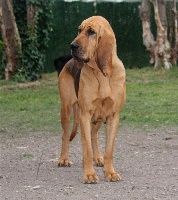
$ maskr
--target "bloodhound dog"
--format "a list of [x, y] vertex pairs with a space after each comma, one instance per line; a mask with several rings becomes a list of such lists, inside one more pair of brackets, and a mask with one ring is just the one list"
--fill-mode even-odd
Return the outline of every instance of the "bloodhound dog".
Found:
[[[100, 16], [93, 16], [83, 21], [78, 29], [78, 35], [71, 44], [71, 50], [73, 58], [69, 61], [66, 64], [59, 76], [58, 83], [59, 92], [61, 100], [61, 120], [63, 131], [61, 153], [59, 159], [58, 166], [70, 166], [69, 153], [69, 142], [76, 136], [78, 124], [80, 126], [83, 155], [83, 164], [84, 168], [83, 181], [85, 183], [97, 183], [99, 179], [95, 172], [93, 165], [93, 161], [98, 166], [103, 166], [104, 170], [104, 174], [107, 181], [117, 181], [121, 179], [119, 174], [115, 170], [113, 164], [113, 155], [114, 143], [119, 123], [119, 114], [125, 102], [126, 96], [126, 78], [124, 65], [117, 56], [116, 47], [116, 41], [114, 33], [108, 21], [104, 18]], [[100, 151], [98, 141], [98, 131], [102, 122], [106, 124], [106, 141], [104, 158]], [[69, 134], [70, 128], [70, 116], [73, 111], [74, 117], [73, 126], [71, 135]]]

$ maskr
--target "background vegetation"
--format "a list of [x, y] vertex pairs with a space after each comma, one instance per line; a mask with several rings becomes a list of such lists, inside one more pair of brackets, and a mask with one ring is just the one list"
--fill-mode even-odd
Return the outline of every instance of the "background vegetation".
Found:
[[[27, 26], [27, 18], [26, 1], [22, 0], [13, 1], [14, 12], [20, 35], [22, 42], [23, 57], [22, 60], [22, 66], [18, 66], [20, 73], [14, 78], [18, 81], [22, 80], [21, 74], [23, 74], [27, 80], [33, 81], [39, 78], [42, 72], [51, 72], [55, 71], [53, 63], [54, 59], [61, 55], [70, 54], [70, 44], [77, 34], [77, 28], [83, 20], [93, 15], [100, 15], [106, 18], [110, 23], [114, 30], [116, 36], [119, 56], [124, 63], [126, 68], [141, 67], [148, 65], [149, 61], [149, 55], [146, 51], [142, 39], [142, 27], [139, 15], [138, 5], [140, 5], [140, 2], [135, 3], [131, 2], [128, 3], [124, 2], [120, 3], [106, 2], [100, 2], [96, 4], [93, 2], [88, 3], [79, 1], [73, 2], [66, 2], [59, 0], [52, 1], [50, 0], [28, 0], [28, 2], [35, 6], [36, 10], [35, 23], [35, 27], [32, 34], [30, 27]], [[0, 65], [0, 74], [4, 73], [5, 65]], [[154, 18], [152, 18], [153, 22], [154, 24]]]
[[45, 72], [49, 72], [54, 71], [53, 62], [54, 59], [61, 55], [70, 54], [70, 44], [76, 36], [78, 32], [78, 27], [83, 20], [93, 15], [100, 15], [106, 18], [110, 23], [115, 33], [117, 42], [117, 46], [118, 54], [121, 59], [124, 63], [126, 68], [141, 67], [147, 66], [149, 62], [149, 55], [146, 51], [146, 49], [143, 45], [142, 36], [142, 23], [140, 19], [139, 14], [138, 5], [140, 5], [140, 2], [133, 3], [133, 2], [126, 3], [126, 2], [119, 3], [109, 2], [100, 2], [96, 4], [93, 2], [88, 3], [79, 1], [73, 2], [67, 2], [56, 0], [53, 6], [54, 21], [53, 30], [50, 34], [49, 47], [46, 52], [47, 60], [46, 58]]
[[[80, 1], [66, 2], [62, 0], [25, 0], [13, 0], [14, 13], [22, 41], [23, 56], [22, 61], [22, 66], [19, 67], [19, 73], [15, 78], [16, 81], [22, 81], [21, 75], [23, 74], [27, 80], [32, 81], [41, 77], [41, 72], [51, 72], [55, 71], [53, 63], [54, 59], [65, 54], [70, 54], [70, 42], [76, 37], [78, 25], [85, 19], [93, 15], [100, 15], [106, 18], [110, 23], [116, 34], [118, 55], [124, 63], [126, 68], [135, 68], [133, 67], [141, 68], [149, 64], [150, 57], [143, 44], [142, 33], [142, 22], [139, 15], [139, 11], [138, 6], [142, 3], [138, 2], [120, 2], [122, 3], [114, 2], [84, 2]], [[34, 16], [35, 26], [33, 32], [27, 24], [27, 16], [26, 3], [32, 4], [35, 8], [35, 18]], [[151, 22], [153, 35], [156, 36], [156, 27], [154, 17], [153, 5], [151, 8]], [[4, 66], [0, 64], [0, 74], [4, 73]], [[167, 4], [167, 11], [170, 11], [170, 4]], [[2, 56], [0, 51], [0, 57]], [[170, 16], [168, 16], [169, 21]]]
[[[45, 74], [43, 80], [31, 83], [17, 83], [0, 80], [0, 132], [8, 134], [38, 132], [49, 132], [57, 134], [62, 132], [60, 122], [60, 102], [57, 89], [57, 76], [56, 72], [51, 74]], [[160, 71], [154, 71], [150, 68], [145, 68], [141, 69], [127, 69], [127, 101], [121, 113], [121, 121], [120, 119], [121, 126], [133, 126], [145, 128], [171, 126], [177, 126], [178, 118], [177, 112], [178, 110], [178, 68], [171, 69], [170, 71], [166, 72], [164, 70]]]
[[[41, 74], [44, 70], [45, 61], [46, 57], [45, 53], [48, 46], [49, 36], [50, 31], [52, 31], [52, 9], [53, 1], [49, 0], [16, 0], [14, 1], [9, 1], [8, 5], [11, 5], [11, 2], [13, 3], [13, 9], [8, 8], [7, 11], [8, 14], [3, 13], [1, 17], [0, 21], [3, 25], [2, 28], [4, 35], [3, 41], [12, 41], [12, 43], [17, 40], [17, 38], [13, 39], [6, 38], [8, 35], [8, 31], [12, 31], [14, 27], [9, 27], [5, 25], [6, 18], [9, 18], [9, 14], [10, 12], [14, 14], [16, 18], [10, 18], [13, 23], [11, 24], [17, 24], [18, 32], [20, 36], [19, 40], [22, 45], [17, 45], [23, 47], [18, 50], [14, 49], [12, 55], [7, 56], [7, 49], [3, 49], [6, 54], [0, 52], [0, 58], [2, 57], [3, 61], [0, 65], [0, 75], [4, 76], [5, 67], [7, 70], [7, 63], [10, 63], [12, 66], [8, 73], [13, 76], [7, 79], [7, 80], [12, 78], [16, 81], [23, 81], [25, 80], [30, 81], [34, 81], [40, 78]], [[14, 64], [12, 60], [18, 60], [18, 62]], [[5, 10], [6, 6], [0, 8]], [[11, 44], [9, 48], [13, 49]], [[14, 58], [10, 60], [9, 57]], [[3, 46], [7, 48], [6, 45]], [[4, 2], [3, 5], [6, 5]]]

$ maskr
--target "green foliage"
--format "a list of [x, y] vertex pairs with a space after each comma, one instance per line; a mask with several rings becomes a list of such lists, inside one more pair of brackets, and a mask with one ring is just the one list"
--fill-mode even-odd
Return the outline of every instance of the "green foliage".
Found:
[[0, 39], [0, 54], [2, 52], [3, 48], [3, 43]]
[[[15, 80], [21, 81], [20, 80], [21, 76], [23, 81], [24, 78], [28, 81], [34, 81], [40, 78], [41, 78], [41, 74], [44, 68], [45, 58], [45, 53], [46, 49], [48, 46], [49, 37], [49, 33], [52, 29], [52, 8], [53, 2], [50, 0], [28, 0], [27, 2], [23, 0], [18, 0], [14, 1], [14, 11], [22, 42], [22, 50], [23, 54], [21, 60], [22, 65], [17, 67], [18, 72], [15, 76]], [[27, 18], [26, 3], [28, 4], [32, 4], [35, 8], [34, 25], [34, 27], [31, 26], [27, 24]]]

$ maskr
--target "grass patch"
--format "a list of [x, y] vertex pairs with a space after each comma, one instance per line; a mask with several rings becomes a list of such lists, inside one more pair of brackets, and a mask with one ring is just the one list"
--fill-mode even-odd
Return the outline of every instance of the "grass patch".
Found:
[[25, 153], [21, 155], [21, 159], [29, 159], [34, 157], [33, 154], [27, 153]]
[[164, 126], [177, 126], [178, 122], [178, 100], [177, 102], [178, 96], [178, 68], [176, 67], [168, 71], [162, 69], [155, 71], [151, 68], [135, 69], [127, 69], [127, 101], [121, 113], [121, 119], [122, 124], [126, 125], [151, 126], [155, 127]]
[[[57, 77], [56, 73], [52, 75], [54, 76], [49, 78], [49, 75], [44, 75], [43, 80], [37, 82], [20, 84], [15, 83], [4, 85], [4, 81], [2, 87], [0, 87], [0, 105], [1, 119], [0, 130], [5, 131], [9, 129], [12, 131], [24, 133], [29, 132], [59, 132], [59, 113], [60, 109], [57, 85]], [[1, 80], [0, 83], [1, 86]]]
[[[9, 132], [23, 133], [34, 132], [48, 132], [57, 133], [61, 132], [61, 127], [59, 121], [60, 104], [58, 95], [57, 82], [57, 76], [55, 72], [51, 74], [45, 74], [43, 80], [32, 83], [24, 83], [22, 84], [0, 80], [0, 133]], [[154, 127], [165, 126], [177, 126], [178, 118], [178, 68], [176, 67], [168, 71], [160, 70], [155, 72], [152, 68], [134, 69], [127, 69], [127, 101], [121, 113], [121, 124], [124, 126], [132, 125], [137, 126], [150, 126]]]

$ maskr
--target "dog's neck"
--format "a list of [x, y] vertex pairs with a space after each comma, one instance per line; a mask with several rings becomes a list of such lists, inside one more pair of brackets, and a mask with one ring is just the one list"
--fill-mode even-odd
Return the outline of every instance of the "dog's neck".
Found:
[[112, 66], [111, 68], [112, 64], [110, 67], [108, 62], [108, 66], [106, 66], [102, 67], [102, 70], [101, 70], [99, 65], [97, 61], [96, 61], [94, 57], [92, 58], [91, 58], [89, 62], [86, 63], [86, 65], [87, 65], [95, 71], [95, 73], [101, 72], [103, 75], [103, 76], [108, 77], [110, 77], [112, 73]]

